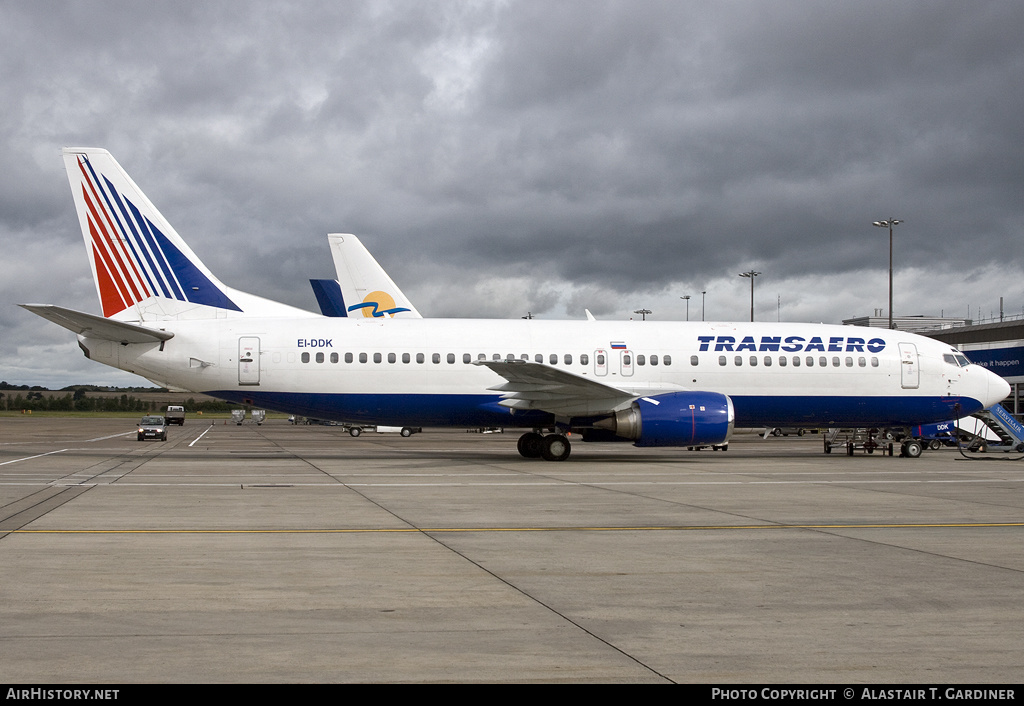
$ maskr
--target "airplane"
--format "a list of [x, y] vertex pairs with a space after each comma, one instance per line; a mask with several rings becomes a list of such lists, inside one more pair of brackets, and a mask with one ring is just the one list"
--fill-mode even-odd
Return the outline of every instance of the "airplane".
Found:
[[337, 280], [310, 279], [310, 283], [323, 315], [335, 317], [353, 316], [403, 318], [422, 318], [417, 310], [355, 235], [334, 233], [327, 235], [337, 274]]
[[[906, 427], [962, 417], [1000, 402], [1009, 392], [1008, 384], [949, 345], [905, 332], [823, 324], [696, 322], [507, 320], [460, 320], [320, 315], [239, 291], [222, 283], [203, 263], [109, 153], [100, 148], [64, 148], [63, 155], [102, 311], [100, 316], [52, 305], [22, 304], [24, 308], [74, 332], [87, 358], [140, 375], [167, 388], [204, 393], [225, 400], [322, 419], [383, 425], [523, 428], [516, 448], [523, 457], [563, 462], [572, 452], [568, 434], [575, 431], [584, 441], [631, 441], [638, 447], [687, 447], [725, 445], [736, 427]], [[904, 452], [910, 456], [920, 455], [920, 444]]]

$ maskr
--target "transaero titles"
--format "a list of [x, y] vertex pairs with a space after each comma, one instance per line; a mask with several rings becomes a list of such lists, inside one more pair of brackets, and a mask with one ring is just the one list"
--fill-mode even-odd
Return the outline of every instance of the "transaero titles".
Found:
[[727, 335], [703, 335], [697, 337], [700, 343], [699, 351], [709, 351], [713, 343], [715, 352], [769, 352], [773, 351], [794, 352], [862, 352], [879, 353], [886, 347], [886, 342], [880, 338], [866, 339], [852, 336], [848, 337], [839, 336], [829, 337], [826, 343], [821, 336], [815, 336], [808, 339], [798, 335], [786, 336], [761, 336], [759, 341], [755, 341], [755, 336], [746, 336], [737, 342], [736, 337]]

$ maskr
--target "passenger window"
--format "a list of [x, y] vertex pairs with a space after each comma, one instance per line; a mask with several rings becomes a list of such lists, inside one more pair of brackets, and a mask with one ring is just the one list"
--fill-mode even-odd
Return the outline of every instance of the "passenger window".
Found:
[[367, 354], [363, 352], [359, 354], [359, 362], [362, 363], [367, 363], [368, 359]]
[[638, 354], [636, 357], [636, 364], [639, 366], [644, 366], [646, 363], [646, 358], [644, 354]]
[[541, 364], [543, 363], [543, 355], [538, 353], [539, 354], [535, 354], [534, 361]]
[[345, 363], [349, 364], [353, 363], [354, 358], [352, 353], [350, 352], [346, 352], [345, 357], [344, 356]]
[[310, 354], [307, 352], [303, 352], [300, 357], [302, 363], [309, 363], [310, 361]]
[[631, 361], [631, 356], [627, 354], [625, 354], [622, 358], [622, 365], [626, 367], [630, 366], [632, 364]]
[[838, 356], [832, 358], [832, 363], [833, 367], [839, 367], [840, 365], [840, 360]]
[[879, 367], [879, 360], [878, 358], [873, 356], [871, 359], [871, 366], [874, 367]]
[[753, 355], [749, 357], [749, 364], [752, 366], [757, 366], [758, 362], [757, 356]]
[[846, 367], [853, 367], [854, 363], [853, 362], [853, 358], [851, 357], [846, 357], [845, 359], [845, 363]]
[[826, 357], [822, 356], [820, 357], [819, 358], [819, 366], [822, 367], [827, 367], [828, 363]]
[[397, 362], [397, 358], [395, 352], [394, 354], [393, 352], [388, 354], [388, 362], [389, 364], [393, 364]]
[[423, 353], [417, 353], [416, 356], [416, 362], [419, 364], [423, 364], [425, 361], [425, 357]]
[[466, 352], [463, 356], [463, 363], [467, 364], [471, 363], [472, 359], [471, 354], [467, 353]]
[[691, 355], [690, 360], [691, 365], [696, 367], [699, 363], [699, 357], [696, 355]]
[[323, 363], [325, 359], [324, 353], [322, 352], [317, 352], [315, 358], [317, 363]]
[[657, 366], [659, 363], [659, 359], [657, 355], [651, 355], [649, 361], [651, 366]]
[[454, 353], [451, 353], [447, 354], [446, 359], [448, 364], [454, 364], [456, 361], [456, 357]]
[[737, 366], [742, 366], [742, 356], [737, 355], [734, 359], [734, 364]]
[[549, 357], [549, 364], [552, 365], [557, 365], [558, 361], [558, 357], [557, 354], [550, 354]]
[[373, 354], [373, 363], [378, 364], [382, 362], [382, 354], [378, 352]]
[[405, 364], [409, 364], [411, 361], [411, 357], [409, 353], [403, 353], [402, 356], [402, 363]]
[[440, 358], [440, 354], [438, 353], [433, 353], [431, 359], [433, 364], [439, 364], [441, 359]]
[[596, 357], [596, 364], [600, 366], [604, 366], [606, 364], [605, 355], [603, 354], [598, 354]]
[[801, 363], [801, 360], [799, 356], [793, 356], [792, 361], [794, 367], [800, 367]]
[[720, 366], [724, 366], [727, 364], [727, 360], [726, 356], [722, 355], [720, 356], [719, 357], [719, 364]]
[[780, 356], [779, 361], [780, 368], [781, 367], [785, 367], [787, 364], [787, 357], [785, 356]]
[[564, 354], [564, 362], [567, 366], [572, 364], [572, 354]]
[[859, 357], [858, 360], [859, 367], [866, 367], [866, 359], [863, 357]]
[[589, 363], [589, 358], [588, 354], [581, 354], [580, 357], [580, 364], [583, 365], [588, 365]]
[[669, 355], [664, 355], [663, 358], [663, 363], [666, 367], [667, 366], [671, 365], [671, 356]]
[[770, 356], [764, 356], [764, 365], [767, 367], [771, 367], [773, 362], [773, 358]]
[[814, 360], [813, 356], [807, 356], [805, 361], [807, 367], [813, 367], [814, 365]]
[[492, 360], [495, 361], [500, 361], [501, 357], [499, 353], [495, 353], [493, 354], [492, 355]]
[[339, 356], [337, 352], [332, 352], [330, 356], [330, 363], [335, 364], [339, 362]]

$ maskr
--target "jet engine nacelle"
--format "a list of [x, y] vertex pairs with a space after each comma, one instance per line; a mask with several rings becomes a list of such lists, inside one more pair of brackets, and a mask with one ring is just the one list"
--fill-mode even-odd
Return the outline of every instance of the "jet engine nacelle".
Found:
[[628, 409], [617, 412], [614, 417], [594, 423], [595, 428], [611, 430], [618, 436], [633, 440], [637, 447], [717, 445], [726, 443], [732, 434], [735, 414], [730, 397], [719, 393], [694, 391], [669, 393], [639, 398]]

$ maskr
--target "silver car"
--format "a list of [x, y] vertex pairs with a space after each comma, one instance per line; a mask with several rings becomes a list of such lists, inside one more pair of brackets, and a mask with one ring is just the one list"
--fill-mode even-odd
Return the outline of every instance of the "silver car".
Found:
[[143, 441], [147, 439], [158, 439], [162, 441], [167, 441], [167, 435], [165, 418], [162, 416], [144, 416], [138, 427], [138, 441]]

